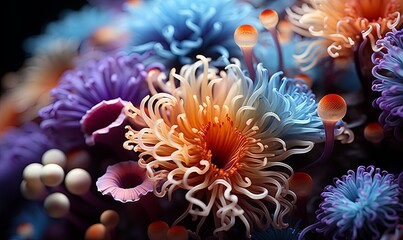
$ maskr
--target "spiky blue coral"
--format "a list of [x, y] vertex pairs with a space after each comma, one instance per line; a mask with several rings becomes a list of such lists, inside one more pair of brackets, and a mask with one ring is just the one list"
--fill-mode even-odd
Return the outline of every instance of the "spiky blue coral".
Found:
[[40, 128], [38, 124], [32, 122], [28, 122], [18, 128], [14, 126], [3, 133], [0, 139], [0, 188], [4, 194], [2, 194], [0, 208], [0, 215], [5, 218], [10, 207], [16, 207], [15, 203], [21, 197], [20, 186], [22, 179], [22, 174], [25, 167], [31, 163], [40, 162], [44, 152], [54, 147], [53, 142], [49, 140], [45, 134]]
[[309, 140], [317, 142], [323, 138], [323, 126], [322, 121], [317, 114], [317, 107], [316, 96], [308, 87], [305, 83], [300, 80], [281, 76], [282, 72], [277, 72], [271, 76], [269, 82], [261, 81], [258, 82], [256, 88], [265, 88], [267, 98], [266, 112], [270, 109], [275, 113], [277, 113], [281, 121], [276, 124], [267, 126], [275, 134], [285, 140], [294, 139]]
[[[243, 74], [240, 68], [235, 65], [230, 65], [226, 68], [233, 68], [237, 77], [241, 79], [243, 84], [248, 85], [243, 89], [249, 89], [243, 95], [250, 96], [244, 104], [252, 106], [256, 108], [256, 112], [263, 114], [273, 113], [277, 115], [279, 119], [266, 117], [261, 117], [262, 121], [258, 123], [261, 133], [261, 138], [274, 137], [281, 138], [285, 143], [286, 151], [272, 159], [283, 159], [292, 154], [299, 153], [305, 153], [311, 150], [315, 143], [324, 142], [324, 130], [322, 121], [317, 114], [317, 107], [316, 96], [302, 80], [284, 77], [282, 72], [278, 72], [269, 77], [268, 71], [262, 64], [258, 64], [257, 68], [256, 79], [254, 82]], [[336, 125], [340, 125], [341, 121]]]
[[157, 60], [169, 67], [175, 67], [180, 68], [182, 65], [194, 63], [197, 54], [202, 54], [208, 57], [217, 58], [223, 56], [227, 58], [232, 57], [241, 57], [241, 51], [234, 41], [233, 36], [235, 29], [242, 24], [255, 24], [258, 28], [257, 20], [254, 8], [250, 4], [239, 1], [229, 0], [218, 1], [208, 0], [197, 0], [193, 1], [181, 0], [166, 1], [164, 0], [157, 0], [144, 3], [142, 7], [133, 7], [131, 6], [127, 8], [133, 18], [132, 23], [133, 35], [131, 51], [140, 52], [154, 50], [156, 55], [150, 60]]
[[403, 205], [400, 201], [401, 191], [394, 175], [373, 166], [359, 166], [356, 172], [350, 170], [340, 179], [335, 177], [334, 184], [326, 186], [324, 191], [321, 195], [323, 200], [316, 214], [318, 222], [304, 229], [301, 233], [300, 239], [302, 239], [304, 234], [310, 230], [315, 229], [316, 232], [321, 233], [332, 239], [379, 239], [382, 233], [388, 228], [392, 228], [396, 227], [399, 221], [399, 216], [403, 215]]
[[118, 53], [111, 56], [107, 56], [100, 60], [89, 61], [85, 66], [65, 72], [57, 86], [51, 90], [52, 104], [40, 109], [39, 114], [42, 119], [41, 126], [62, 148], [69, 148], [75, 146], [79, 146], [84, 144], [84, 136], [81, 130], [80, 120], [92, 107], [104, 100], [110, 100], [118, 98], [138, 104], [140, 103], [141, 99], [149, 93], [148, 86], [146, 81], [147, 71], [154, 68], [165, 69], [162, 65], [156, 63], [148, 66], [143, 65], [142, 61], [149, 56], [133, 54], [129, 56], [123, 53]]
[[373, 82], [372, 90], [381, 93], [381, 96], [376, 99], [373, 103], [373, 107], [379, 107], [382, 111], [378, 119], [386, 132], [393, 132], [396, 138], [403, 141], [403, 29], [399, 30], [394, 30], [386, 34], [385, 38], [378, 40], [377, 43], [378, 47], [384, 48], [384, 51], [375, 52], [372, 56], [372, 60], [375, 65], [372, 70], [372, 74], [377, 78]]
[[111, 13], [102, 9], [86, 5], [77, 11], [67, 10], [61, 15], [61, 19], [58, 21], [48, 23], [45, 27], [44, 31], [41, 35], [29, 37], [24, 43], [24, 49], [29, 53], [34, 53], [40, 49], [45, 50], [56, 41], [66, 41], [79, 46], [83, 40], [87, 38], [99, 27], [112, 22], [113, 16]]

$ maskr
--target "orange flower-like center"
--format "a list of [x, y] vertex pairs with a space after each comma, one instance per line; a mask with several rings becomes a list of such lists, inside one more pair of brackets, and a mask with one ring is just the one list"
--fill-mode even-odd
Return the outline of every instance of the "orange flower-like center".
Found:
[[371, 22], [376, 22], [380, 19], [387, 18], [389, 13], [393, 13], [394, 12], [399, 11], [399, 5], [397, 1], [384, 0], [380, 1], [366, 0], [361, 1], [353, 0], [346, 3], [345, 12], [347, 16], [354, 18], [364, 18]]
[[200, 138], [200, 143], [203, 153], [203, 158], [210, 161], [213, 172], [219, 176], [217, 177], [228, 177], [236, 171], [240, 165], [240, 161], [245, 155], [248, 148], [248, 141], [245, 135], [235, 127], [231, 118], [227, 116], [225, 120], [221, 122], [209, 122], [202, 127], [199, 132]]

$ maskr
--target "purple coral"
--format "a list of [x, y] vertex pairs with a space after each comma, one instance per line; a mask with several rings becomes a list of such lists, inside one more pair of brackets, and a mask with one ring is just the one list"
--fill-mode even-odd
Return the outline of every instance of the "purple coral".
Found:
[[324, 234], [329, 239], [379, 239], [381, 235], [386, 229], [396, 227], [399, 222], [399, 218], [403, 213], [403, 204], [399, 199], [401, 195], [401, 189], [393, 174], [381, 170], [372, 166], [365, 167], [360, 165], [355, 172], [351, 169], [340, 179], [335, 177], [334, 185], [327, 185], [321, 195], [323, 200], [316, 212], [317, 222], [304, 229], [301, 233], [299, 239], [303, 239], [303, 236], [309, 231], [315, 229], [316, 232]]
[[377, 41], [377, 46], [383, 48], [383, 51], [375, 52], [372, 56], [372, 60], [375, 65], [372, 70], [372, 74], [377, 78], [373, 82], [372, 90], [381, 93], [381, 96], [376, 99], [373, 103], [373, 107], [379, 107], [382, 111], [378, 119], [386, 132], [392, 132], [397, 139], [403, 141], [403, 56], [403, 29], [399, 30], [394, 30], [386, 34], [386, 37]]
[[118, 53], [112, 56], [107, 56], [98, 61], [90, 61], [83, 67], [68, 71], [62, 76], [58, 86], [51, 90], [51, 94], [53, 101], [51, 104], [41, 109], [39, 113], [42, 119], [41, 126], [63, 148], [69, 149], [73, 147], [81, 146], [85, 144], [84, 137], [80, 121], [87, 111], [99, 103], [105, 100], [110, 100], [119, 98], [126, 101], [130, 101], [136, 104], [140, 104], [141, 99], [149, 93], [146, 80], [148, 70], [156, 68], [161, 70], [164, 68], [159, 64], [154, 64], [146, 66], [141, 62], [149, 56], [133, 54], [128, 56], [122, 53]]

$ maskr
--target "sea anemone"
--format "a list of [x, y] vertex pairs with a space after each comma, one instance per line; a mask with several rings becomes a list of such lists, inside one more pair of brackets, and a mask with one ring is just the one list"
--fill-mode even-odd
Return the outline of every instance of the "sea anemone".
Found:
[[328, 55], [334, 58], [339, 57], [349, 57], [369, 40], [373, 51], [378, 51], [375, 41], [381, 38], [389, 31], [400, 26], [402, 22], [400, 16], [403, 9], [403, 5], [400, 0], [383, 0], [375, 1], [367, 0], [363, 1], [355, 0], [339, 0], [335, 1], [329, 0], [308, 0], [300, 6], [294, 6], [287, 9], [289, 19], [293, 25], [294, 31], [306, 37], [317, 37], [317, 39], [309, 44], [303, 53], [296, 58], [305, 68], [309, 68]]
[[[147, 126], [137, 132], [128, 125], [127, 140], [124, 145], [126, 149], [140, 152], [139, 165], [146, 168], [149, 177], [161, 183], [161, 187], [154, 187], [154, 194], [160, 197], [168, 195], [168, 199], [172, 199], [172, 193], [177, 189], [184, 189], [189, 206], [182, 216], [177, 219], [175, 225], [189, 214], [195, 219], [202, 217], [196, 229], [198, 233], [206, 218], [211, 214], [215, 220], [215, 235], [232, 228], [237, 218], [243, 223], [248, 237], [253, 228], [265, 229], [271, 225], [276, 228], [288, 227], [283, 219], [293, 207], [295, 195], [288, 187], [288, 181], [293, 172], [292, 168], [281, 161], [293, 154], [301, 154], [310, 151], [315, 142], [323, 141], [324, 132], [321, 120], [316, 114], [316, 106], [315, 97], [303, 82], [279, 76], [281, 72], [275, 74], [269, 79], [267, 70], [259, 64], [257, 68], [257, 78], [255, 82], [244, 75], [238, 65], [232, 64], [227, 66], [227, 71], [221, 71], [218, 77], [217, 69], [209, 68], [209, 58], [198, 56], [199, 61], [191, 65], [184, 66], [178, 74], [172, 69], [167, 85], [168, 93], [157, 93], [150, 97], [144, 98], [138, 109], [129, 103], [126, 113], [135, 120], [139, 117]], [[180, 86], [175, 88], [175, 80], [180, 81]]]
[[379, 239], [382, 233], [389, 228], [395, 228], [399, 222], [403, 212], [403, 204], [398, 200], [401, 195], [401, 191], [394, 175], [373, 166], [359, 166], [356, 173], [351, 169], [340, 179], [335, 177], [334, 186], [329, 184], [321, 195], [323, 200], [316, 212], [317, 222], [307, 227], [301, 232], [300, 239], [302, 239], [304, 234], [313, 229], [317, 232], [324, 234], [327, 238], [336, 239]]
[[108, 167], [105, 174], [99, 178], [96, 183], [98, 190], [104, 195], [109, 195], [113, 197], [116, 201], [120, 201], [124, 203], [129, 202], [137, 201], [143, 196], [149, 192], [152, 192], [154, 183], [151, 179], [147, 178], [145, 169], [140, 167], [136, 161], [125, 161], [114, 164]]
[[151, 1], [146, 2], [139, 7], [137, 6], [128, 5], [127, 10], [133, 19], [132, 22], [132, 34], [131, 51], [140, 53], [152, 50], [155, 52], [155, 56], [149, 60], [163, 62], [168, 68], [175, 67], [180, 67], [186, 64], [194, 63], [196, 55], [203, 54], [209, 57], [216, 59], [222, 56], [227, 58], [232, 57], [241, 57], [241, 52], [233, 40], [233, 33], [238, 26], [244, 23], [252, 24], [258, 22], [254, 17], [254, 8], [250, 4], [232, 0], [214, 1], [197, 0], [193, 1], [181, 0], [168, 1], [162, 0]]
[[149, 93], [146, 80], [147, 71], [154, 68], [158, 68], [162, 70], [162, 66], [158, 64], [145, 66], [141, 63], [147, 56], [146, 54], [142, 55], [133, 54], [128, 56], [123, 53], [117, 53], [112, 56], [107, 56], [98, 61], [89, 61], [85, 66], [70, 70], [65, 72], [57, 86], [51, 90], [52, 103], [44, 108], [40, 109], [39, 114], [42, 119], [41, 126], [62, 148], [69, 148], [82, 145], [84, 144], [84, 134], [81, 129], [80, 120], [91, 108], [104, 100], [109, 100], [119, 98], [126, 101], [133, 101], [134, 104], [139, 104], [142, 98]]
[[113, 24], [117, 28], [121, 26], [120, 21], [112, 12], [85, 4], [82, 8], [77, 11], [67, 10], [60, 16], [61, 20], [49, 23], [45, 27], [44, 31], [41, 35], [29, 37], [24, 43], [24, 48], [27, 52], [32, 54], [39, 50], [46, 51], [48, 48], [54, 41], [61, 40], [69, 41], [73, 43], [77, 46], [77, 50], [84, 40], [90, 37], [100, 27]]
[[403, 141], [403, 57], [402, 59], [403, 51], [403, 30], [394, 30], [387, 33], [385, 38], [377, 41], [377, 44], [382, 50], [373, 54], [372, 56], [372, 60], [375, 65], [372, 70], [372, 74], [377, 78], [373, 82], [372, 90], [375, 91], [382, 93], [373, 103], [374, 107], [379, 107], [382, 111], [379, 117], [379, 121], [383, 126], [384, 130], [387, 132], [393, 132], [394, 136], [401, 141]]
[[39, 50], [30, 58], [25, 61], [23, 68], [18, 71], [18, 75], [20, 79], [20, 83], [10, 90], [10, 96], [14, 102], [14, 106], [19, 116], [18, 117], [20, 123], [35, 120], [38, 116], [38, 110], [51, 103], [50, 90], [58, 84], [60, 78], [66, 70], [74, 68], [75, 64], [74, 60], [76, 56], [73, 43], [60, 40], [52, 42], [47, 51]]

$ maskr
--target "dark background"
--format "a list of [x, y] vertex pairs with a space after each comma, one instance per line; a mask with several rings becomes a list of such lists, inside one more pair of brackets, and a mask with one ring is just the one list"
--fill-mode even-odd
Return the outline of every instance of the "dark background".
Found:
[[[59, 20], [61, 12], [67, 9], [78, 10], [85, 4], [87, 4], [87, 0], [41, 0], [39, 1], [8, 1], [7, 4], [2, 6], [2, 10], [0, 15], [1, 33], [1, 68], [0, 77], [2, 78], [5, 73], [16, 71], [23, 65], [24, 61], [28, 56], [25, 52], [22, 46], [23, 41], [28, 37], [38, 35], [42, 33], [47, 23]], [[3, 88], [1, 88], [1, 93], [3, 92]]]

